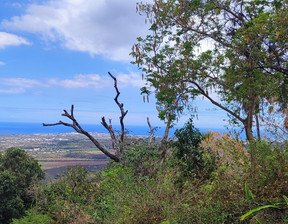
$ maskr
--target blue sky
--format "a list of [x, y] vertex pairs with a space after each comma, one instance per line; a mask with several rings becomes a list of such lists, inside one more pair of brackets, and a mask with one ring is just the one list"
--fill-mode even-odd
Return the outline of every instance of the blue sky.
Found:
[[[133, 59], [129, 55], [137, 37], [146, 35], [148, 28], [144, 21], [145, 17], [136, 14], [136, 0], [20, 0], [0, 0], [0, 19], [0, 122], [8, 122], [51, 123], [62, 119], [61, 114], [63, 109], [69, 109], [71, 104], [75, 104], [75, 115], [81, 123], [100, 124], [101, 117], [112, 118], [113, 123], [118, 124], [119, 110], [113, 100], [115, 93], [112, 80], [108, 75], [108, 71], [117, 77], [119, 89], [121, 93], [119, 100], [124, 103], [124, 107], [129, 111], [124, 122], [129, 125], [145, 125], [148, 115], [153, 126], [160, 126], [164, 123], [158, 119], [153, 96], [149, 104], [143, 102], [140, 93], [140, 88], [146, 83], [141, 78], [141, 71], [129, 62]], [[198, 127], [221, 127], [226, 123], [222, 121], [226, 117], [224, 112], [215, 109], [209, 102], [198, 99], [194, 104], [198, 107], [199, 119], [195, 122]], [[180, 121], [180, 126], [189, 117], [188, 113]]]

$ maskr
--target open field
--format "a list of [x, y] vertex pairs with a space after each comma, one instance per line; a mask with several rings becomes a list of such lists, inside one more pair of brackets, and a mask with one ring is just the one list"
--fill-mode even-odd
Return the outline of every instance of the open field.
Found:
[[[93, 146], [91, 142], [83, 136], [75, 133], [67, 133], [69, 134], [50, 135], [52, 134], [22, 135], [0, 135], [0, 151], [3, 151], [11, 147], [16, 147], [24, 150], [38, 161], [42, 166], [46, 174], [46, 180], [51, 180], [62, 174], [69, 167], [80, 165], [84, 167], [91, 172], [96, 172], [102, 169], [104, 169], [109, 160], [103, 153]], [[108, 148], [109, 148], [111, 143], [109, 137], [105, 134], [94, 134], [97, 135], [100, 142]]]
[[58, 160], [54, 160], [46, 161], [48, 160], [42, 161], [40, 161], [45, 171], [46, 176], [45, 180], [46, 178], [47, 181], [52, 180], [63, 174], [67, 168], [79, 165], [84, 167], [90, 172], [97, 172], [105, 168], [105, 167], [108, 162], [108, 160], [78, 160], [74, 159], [70, 160], [64, 160], [60, 159]]

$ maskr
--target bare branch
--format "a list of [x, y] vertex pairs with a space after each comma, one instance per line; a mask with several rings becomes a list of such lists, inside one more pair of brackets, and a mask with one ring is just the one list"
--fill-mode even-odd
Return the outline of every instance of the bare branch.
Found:
[[194, 84], [204, 97], [205, 97], [213, 104], [217, 106], [227, 112], [233, 116], [241, 122], [244, 123], [245, 121], [245, 120], [235, 113], [216, 101], [210, 97], [200, 85], [196, 82], [192, 80], [188, 81], [193, 84]]
[[150, 131], [150, 136], [149, 143], [151, 143], [153, 141], [154, 137], [154, 130], [151, 125], [149, 119], [149, 117], [147, 117], [147, 123], [149, 127]]
[[125, 129], [123, 119], [124, 121], [124, 117], [127, 115], [128, 111], [129, 110], [124, 111], [124, 107], [123, 103], [119, 103], [118, 98], [120, 94], [120, 93], [117, 86], [117, 80], [109, 71], [108, 73], [110, 76], [114, 81], [114, 87], [116, 91], [117, 94], [115, 98], [114, 99], [114, 100], [118, 106], [121, 112], [120, 121], [121, 129], [120, 142], [123, 142], [124, 140]]
[[[86, 136], [90, 139], [97, 148], [114, 161], [119, 162], [120, 160], [117, 154], [122, 153], [117, 139], [115, 135], [115, 133], [112, 127], [112, 123], [110, 118], [109, 121], [109, 126], [107, 123], [104, 116], [103, 118], [102, 116], [102, 121], [101, 123], [108, 131], [110, 135], [112, 142], [113, 149], [116, 150], [116, 155], [115, 155], [111, 153], [102, 146], [93, 136], [83, 129], [74, 116], [74, 104], [73, 106], [72, 104], [70, 113], [68, 113], [66, 109], [62, 115], [62, 116], [66, 117], [72, 121], [72, 124], [61, 121], [51, 124], [47, 124], [43, 123], [43, 126], [51, 126], [62, 125], [67, 126], [72, 128], [77, 132]], [[109, 71], [108, 73], [110, 76], [114, 81], [114, 87], [116, 91], [116, 96], [114, 100], [118, 106], [121, 112], [120, 121], [121, 127], [121, 131], [120, 142], [123, 142], [124, 138], [124, 123], [123, 121], [125, 116], [127, 115], [128, 111], [124, 111], [124, 105], [120, 103], [119, 104], [118, 98], [120, 94], [120, 93], [117, 86], [117, 80]]]
[[112, 141], [112, 145], [113, 149], [115, 149], [118, 154], [119, 152], [119, 145], [117, 141], [117, 139], [115, 135], [115, 133], [112, 127], [111, 119], [109, 119], [109, 126], [107, 123], [104, 116], [103, 118], [102, 116], [102, 121], [101, 123], [108, 131], [110, 135]]
[[113, 160], [117, 162], [119, 162], [120, 161], [118, 157], [111, 153], [102, 146], [92, 135], [83, 129], [77, 121], [74, 116], [74, 105], [71, 106], [71, 111], [70, 115], [66, 110], [63, 111], [65, 112], [61, 115], [66, 117], [69, 119], [74, 123], [72, 124], [60, 121], [58, 123], [48, 124], [43, 123], [43, 126], [51, 126], [62, 125], [66, 126], [71, 127], [77, 132], [84, 135], [90, 139], [97, 148], [101, 151], [107, 156]]

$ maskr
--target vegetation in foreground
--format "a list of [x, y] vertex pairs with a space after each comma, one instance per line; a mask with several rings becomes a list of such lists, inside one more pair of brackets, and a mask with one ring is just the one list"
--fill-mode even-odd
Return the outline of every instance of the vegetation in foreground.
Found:
[[[1, 158], [1, 179], [7, 177], [5, 181], [0, 182], [0, 189], [1, 201], [6, 201], [5, 209], [14, 207], [19, 212], [19, 205], [23, 205], [21, 214], [11, 213], [11, 217], [4, 217], [3, 205], [1, 212], [2, 224], [11, 222], [15, 224], [32, 223], [159, 223], [167, 224], [172, 223], [288, 223], [288, 190], [287, 186], [288, 176], [288, 151], [286, 142], [274, 144], [263, 141], [256, 141], [247, 145], [240, 141], [233, 138], [228, 134], [210, 133], [203, 135], [193, 125], [191, 121], [174, 134], [178, 138], [169, 144], [169, 149], [165, 159], [161, 156], [161, 147], [155, 144], [143, 142], [125, 146], [125, 153], [121, 157], [121, 163], [111, 163], [107, 169], [99, 173], [88, 173], [86, 169], [81, 166], [69, 169], [63, 177], [47, 184], [36, 182], [41, 177], [26, 179], [32, 181], [24, 186], [18, 186], [12, 181], [31, 173], [25, 172], [8, 174], [7, 168], [3, 169], [5, 163], [11, 152], [26, 155], [23, 151], [16, 149], [9, 149]], [[24, 192], [29, 192], [30, 199], [29, 206], [19, 202]], [[250, 156], [252, 150], [257, 160], [256, 170], [251, 171]], [[21, 157], [26, 163], [18, 162], [19, 166], [23, 166], [29, 161], [35, 161], [28, 157]], [[7, 189], [12, 190], [11, 194], [7, 194]]]

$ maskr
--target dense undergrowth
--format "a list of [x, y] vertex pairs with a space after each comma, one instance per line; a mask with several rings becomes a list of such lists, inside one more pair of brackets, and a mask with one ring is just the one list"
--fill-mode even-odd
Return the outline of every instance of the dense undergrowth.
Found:
[[[166, 224], [209, 223], [288, 223], [288, 160], [287, 142], [275, 143], [258, 141], [248, 144], [235, 139], [228, 134], [210, 133], [203, 135], [188, 122], [185, 127], [177, 131], [175, 135], [178, 139], [169, 144], [169, 152], [164, 160], [159, 152], [159, 144], [141, 143], [128, 146], [120, 164], [112, 163], [103, 171], [99, 173], [88, 173], [83, 167], [76, 167], [67, 171], [65, 176], [47, 184], [40, 184], [34, 185], [33, 192], [34, 203], [22, 219], [13, 219], [13, 224], [34, 223], [136, 223], [138, 224], [159, 223]], [[251, 152], [253, 152], [257, 163], [252, 167], [250, 163]]]

